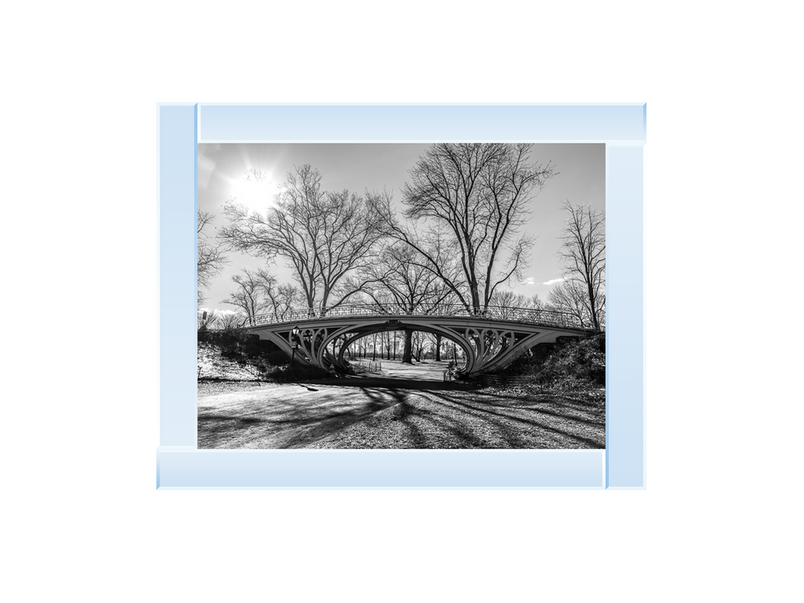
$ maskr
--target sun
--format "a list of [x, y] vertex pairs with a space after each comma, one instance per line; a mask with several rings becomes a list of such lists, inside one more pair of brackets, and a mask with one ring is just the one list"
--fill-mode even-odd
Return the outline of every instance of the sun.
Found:
[[264, 212], [273, 204], [275, 196], [279, 191], [279, 187], [272, 180], [269, 172], [251, 168], [241, 178], [232, 182], [231, 195], [237, 204], [245, 205], [250, 211]]

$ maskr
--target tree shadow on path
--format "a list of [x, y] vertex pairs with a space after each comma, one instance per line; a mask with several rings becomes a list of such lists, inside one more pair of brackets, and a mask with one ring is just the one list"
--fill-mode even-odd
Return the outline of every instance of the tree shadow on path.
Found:
[[309, 400], [271, 400], [265, 404], [258, 401], [222, 411], [211, 408], [200, 407], [198, 418], [198, 448], [271, 448], [304, 447], [309, 443], [355, 424], [389, 407], [403, 403], [407, 394], [397, 389], [360, 388], [364, 399], [357, 404], [352, 396], [345, 399], [336, 392]]

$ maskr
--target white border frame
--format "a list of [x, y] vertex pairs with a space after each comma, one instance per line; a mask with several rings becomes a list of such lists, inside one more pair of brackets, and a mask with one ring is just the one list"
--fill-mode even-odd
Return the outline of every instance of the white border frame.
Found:
[[[161, 104], [157, 106], [158, 132], [160, 283], [160, 443], [157, 453], [157, 488], [528, 488], [559, 489], [645, 488], [642, 217], [643, 146], [646, 139], [646, 106], [642, 104], [363, 105], [347, 104]], [[607, 377], [606, 450], [197, 450], [195, 225], [197, 200], [197, 143], [202, 142], [463, 142], [606, 143], [607, 291]]]

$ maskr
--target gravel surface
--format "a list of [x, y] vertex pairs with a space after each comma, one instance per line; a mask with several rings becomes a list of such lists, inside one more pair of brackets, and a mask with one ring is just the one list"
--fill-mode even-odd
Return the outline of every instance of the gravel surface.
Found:
[[228, 380], [198, 380], [198, 397], [200, 398], [218, 394], [245, 391], [252, 389], [276, 387], [276, 385], [272, 383], [253, 380], [242, 380], [238, 381]]
[[605, 398], [603, 392], [549, 393], [531, 390], [490, 388], [482, 390], [451, 389], [442, 383], [431, 383], [432, 389], [412, 389], [404, 387], [370, 386], [366, 385], [319, 383], [283, 385], [248, 382], [209, 382], [199, 386], [199, 448], [295, 448], [318, 449], [349, 448], [353, 449], [532, 448], [605, 448]]

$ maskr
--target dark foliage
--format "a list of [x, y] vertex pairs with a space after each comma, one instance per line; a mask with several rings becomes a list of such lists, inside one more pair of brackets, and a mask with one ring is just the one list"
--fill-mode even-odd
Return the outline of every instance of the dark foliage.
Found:
[[242, 366], [249, 366], [264, 374], [269, 372], [271, 368], [287, 364], [290, 360], [287, 355], [271, 342], [235, 329], [225, 329], [221, 330], [198, 330], [198, 342], [209, 344], [219, 349], [222, 357], [236, 362]]
[[581, 339], [572, 338], [555, 344], [538, 346], [528, 354], [522, 356], [504, 371], [504, 375], [519, 375], [528, 377], [535, 384], [563, 389], [572, 389], [605, 386], [605, 333], [600, 333]]
[[207, 344], [215, 347], [220, 351], [222, 357], [236, 362], [242, 366], [249, 366], [261, 375], [261, 380], [283, 383], [314, 380], [324, 378], [328, 376], [325, 370], [315, 367], [299, 364], [291, 364], [291, 358], [273, 343], [267, 340], [262, 340], [258, 336], [245, 333], [236, 329], [225, 329], [221, 330], [198, 330], [198, 342]]

